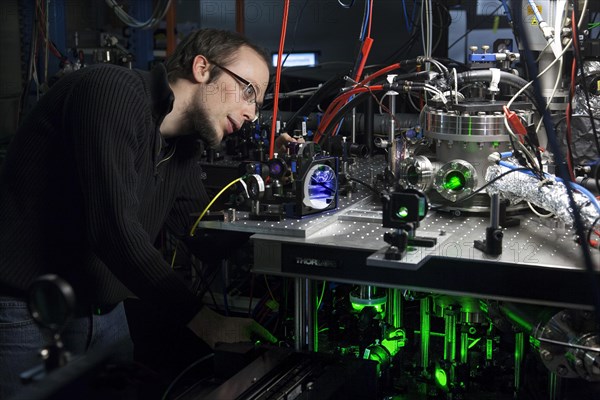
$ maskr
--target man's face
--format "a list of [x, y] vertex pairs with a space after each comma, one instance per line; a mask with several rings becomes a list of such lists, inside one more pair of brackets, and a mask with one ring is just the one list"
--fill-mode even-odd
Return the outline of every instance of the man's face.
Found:
[[266, 63], [256, 52], [247, 47], [243, 46], [237, 52], [233, 62], [223, 66], [229, 71], [222, 70], [217, 66], [211, 63], [212, 73], [220, 72], [219, 77], [206, 84], [199, 84], [191, 103], [186, 111], [187, 117], [192, 129], [211, 146], [216, 146], [222, 141], [223, 137], [240, 129], [244, 122], [255, 120], [257, 106], [253, 95], [250, 100], [246, 99], [243, 92], [247, 85], [241, 82], [235, 75], [251, 83], [256, 90], [256, 103], [262, 104], [268, 83], [269, 73]]

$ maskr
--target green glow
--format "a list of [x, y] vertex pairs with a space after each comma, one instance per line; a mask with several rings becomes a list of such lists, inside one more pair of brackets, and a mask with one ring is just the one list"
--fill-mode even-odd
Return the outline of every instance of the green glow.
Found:
[[531, 346], [535, 349], [539, 349], [540, 345], [540, 340], [536, 338], [533, 336], [529, 336], [529, 342]]
[[279, 309], [279, 304], [276, 300], [272, 299], [271, 299], [264, 304], [269, 308], [274, 311], [278, 311]]
[[[482, 311], [487, 314], [488, 312], [488, 307], [489, 309], [487, 302], [479, 300], [479, 306]], [[490, 325], [492, 325], [491, 322]]]
[[469, 117], [468, 128], [468, 135], [471, 136], [472, 134], [472, 119], [473, 118]]
[[374, 349], [367, 348], [363, 356], [364, 359], [375, 361], [380, 364], [385, 361], [385, 354], [381, 355], [381, 350], [375, 347]]
[[405, 333], [403, 330], [398, 328], [394, 331], [390, 333], [388, 338], [386, 338], [381, 341], [381, 345], [386, 348], [390, 355], [393, 357], [400, 351], [400, 349], [404, 347], [406, 342]]
[[443, 184], [444, 189], [456, 191], [464, 189], [466, 177], [458, 171], [452, 171], [445, 176], [445, 180]]
[[522, 316], [510, 309], [505, 309], [506, 314], [510, 321], [516, 324], [520, 327], [525, 331], [531, 331], [533, 328], [532, 323]]
[[[360, 312], [368, 305], [364, 305], [351, 302], [353, 303], [351, 303], [353, 310], [355, 310], [356, 312]], [[375, 305], [374, 307], [377, 313], [382, 313], [383, 311], [383, 304], [377, 304], [379, 305]]]
[[451, 177], [444, 185], [445, 188], [453, 190], [459, 188], [461, 185], [460, 179], [458, 177], [454, 176], [455, 177]]
[[500, 144], [498, 143], [500, 142], [493, 142], [493, 146], [494, 148], [498, 148]]
[[493, 346], [492, 339], [486, 339], [486, 360], [492, 360], [493, 348]]
[[409, 213], [407, 208], [406, 207], [402, 207], [397, 211], [396, 216], [399, 218], [403, 219], [407, 217]]
[[515, 360], [522, 360], [523, 356], [523, 350], [524, 345], [523, 340], [523, 332], [517, 332], [515, 336]]
[[[468, 340], [468, 338], [467, 338], [464, 346], [461, 340], [460, 355], [460, 359], [462, 363], [466, 363], [467, 359]], [[463, 339], [462, 337], [461, 339]]]
[[[394, 356], [399, 352], [400, 348], [404, 346], [404, 342], [400, 342], [396, 340], [390, 340], [384, 339], [381, 343], [388, 351], [392, 356]], [[400, 343], [402, 343], [402, 346], [399, 346]]]
[[446, 388], [447, 386], [448, 381], [446, 373], [443, 369], [439, 368], [436, 368], [435, 373], [435, 380], [438, 385], [443, 388]]

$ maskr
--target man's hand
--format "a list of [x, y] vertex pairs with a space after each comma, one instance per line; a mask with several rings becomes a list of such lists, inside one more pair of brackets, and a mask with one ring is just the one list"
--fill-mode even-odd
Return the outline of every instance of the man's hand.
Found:
[[276, 153], [286, 153], [287, 149], [287, 144], [291, 142], [305, 143], [303, 142], [305, 142], [303, 138], [299, 138], [299, 139], [294, 138], [287, 133], [283, 133], [276, 138], [274, 148]]
[[231, 317], [226, 317], [219, 314], [212, 310], [205, 305], [202, 309], [187, 325], [192, 331], [212, 348], [214, 348], [216, 343], [221, 342], [233, 343], [236, 342], [246, 342], [260, 340], [270, 343], [276, 343], [276, 338], [267, 330], [251, 318]]

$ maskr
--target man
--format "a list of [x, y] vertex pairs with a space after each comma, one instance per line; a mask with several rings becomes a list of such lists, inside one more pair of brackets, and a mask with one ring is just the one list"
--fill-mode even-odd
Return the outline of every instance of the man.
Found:
[[63, 77], [42, 98], [20, 128], [12, 143], [0, 173], [0, 398], [5, 398], [19, 389], [19, 373], [39, 363], [36, 353], [49, 342], [47, 332], [39, 329], [29, 316], [25, 302], [28, 288], [38, 276], [50, 273], [59, 275], [73, 286], [78, 303], [74, 317], [62, 334], [66, 349], [76, 354], [108, 345], [130, 337], [122, 301], [128, 297], [137, 297], [158, 309], [167, 310], [174, 324], [185, 324], [211, 347], [218, 341], [245, 341], [253, 337], [274, 341], [273, 336], [251, 319], [224, 317], [203, 306], [163, 259], [153, 244], [164, 225], [180, 236], [188, 232], [191, 221], [190, 213], [203, 209], [209, 200], [203, 186], [199, 161], [198, 140], [215, 146], [227, 135], [239, 129], [244, 122], [255, 120], [269, 80], [268, 60], [263, 52], [240, 35], [220, 30], [206, 29], [192, 33], [177, 48], [165, 66], [159, 65], [149, 73], [109, 65], [92, 66]]

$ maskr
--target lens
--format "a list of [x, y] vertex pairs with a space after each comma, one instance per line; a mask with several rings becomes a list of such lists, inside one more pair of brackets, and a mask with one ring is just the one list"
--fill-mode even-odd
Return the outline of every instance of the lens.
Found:
[[337, 178], [335, 172], [330, 166], [324, 164], [312, 166], [307, 174], [308, 178], [304, 184], [304, 194], [305, 196], [303, 200], [304, 204], [314, 209], [321, 210], [325, 209], [335, 202], [337, 187]]

